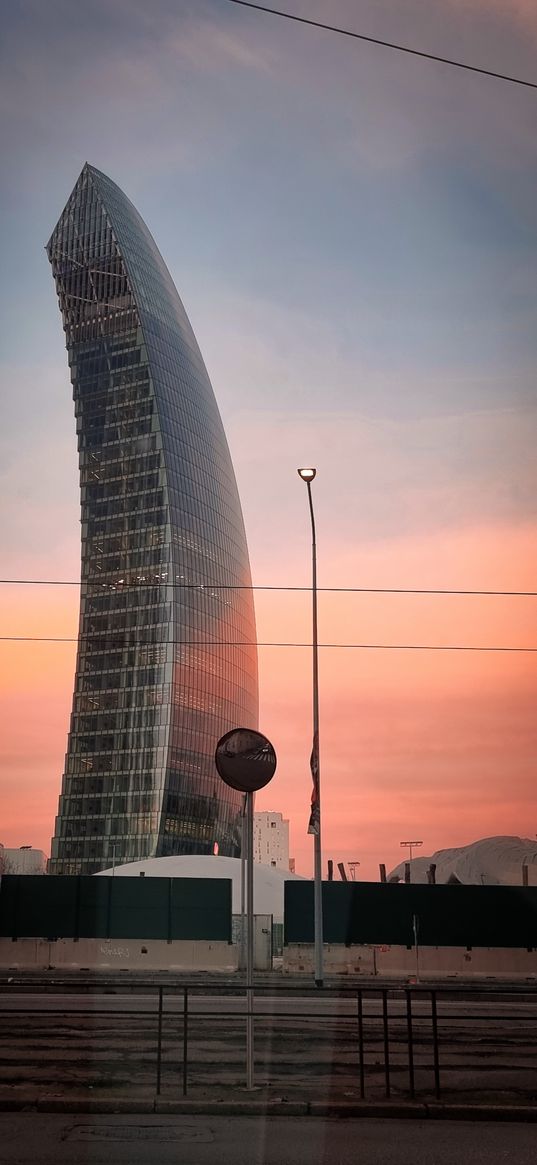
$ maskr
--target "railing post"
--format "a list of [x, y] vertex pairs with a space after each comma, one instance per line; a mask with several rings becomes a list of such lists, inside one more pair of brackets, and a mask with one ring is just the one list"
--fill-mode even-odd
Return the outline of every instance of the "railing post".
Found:
[[433, 1046], [434, 1077], [435, 1081], [435, 1095], [436, 1099], [440, 1099], [441, 1091], [440, 1084], [439, 1052], [437, 1006], [436, 991], [431, 990], [431, 1006], [432, 1024]]
[[413, 1050], [413, 1036], [412, 1013], [412, 1004], [411, 991], [406, 988], [406, 1006], [407, 1028], [408, 1060], [409, 1084], [410, 1097], [414, 1100], [415, 1094], [414, 1061]]
[[187, 1096], [187, 1082], [188, 1060], [188, 988], [185, 984], [183, 991], [183, 1073], [182, 1088], [183, 1096]]
[[385, 1094], [388, 1099], [390, 1096], [390, 1074], [389, 1051], [389, 1038], [388, 1015], [388, 994], [386, 989], [382, 989], [382, 996], [383, 1033], [385, 1071]]
[[161, 1067], [162, 1045], [162, 1031], [163, 1009], [163, 987], [159, 985], [158, 992], [158, 1017], [157, 1040], [157, 1073], [156, 1092], [159, 1096], [161, 1092]]
[[363, 1004], [362, 989], [359, 987], [357, 1000], [358, 1006], [358, 1028], [359, 1050], [359, 1065], [360, 1087], [360, 1095], [361, 1099], [365, 1099], [365, 1076], [364, 1053], [364, 1039], [363, 1016]]

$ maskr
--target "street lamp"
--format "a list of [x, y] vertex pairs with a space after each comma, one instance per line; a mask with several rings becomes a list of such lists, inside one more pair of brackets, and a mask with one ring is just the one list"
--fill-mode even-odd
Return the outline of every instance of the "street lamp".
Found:
[[409, 849], [409, 858], [411, 864], [412, 858], [413, 849], [421, 847], [423, 845], [423, 841], [420, 840], [416, 841], [401, 841], [400, 846]]
[[314, 837], [314, 955], [315, 963], [314, 978], [317, 987], [323, 987], [323, 928], [322, 883], [321, 812], [320, 785], [319, 712], [318, 659], [316, 539], [315, 523], [311, 488], [311, 484], [316, 475], [316, 468], [310, 467], [297, 469], [299, 476], [307, 485], [312, 537], [312, 685], [313, 707], [313, 743], [310, 763], [313, 783], [311, 811], [308, 832]]

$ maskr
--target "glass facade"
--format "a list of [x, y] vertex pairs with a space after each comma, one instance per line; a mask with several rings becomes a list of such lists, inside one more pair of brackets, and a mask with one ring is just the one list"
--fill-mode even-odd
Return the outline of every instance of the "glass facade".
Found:
[[82, 529], [80, 622], [73, 705], [63, 781], [51, 854], [50, 873], [90, 873], [126, 861], [173, 854], [218, 852], [233, 856], [240, 852], [239, 818], [241, 797], [222, 783], [214, 766], [214, 749], [221, 734], [236, 726], [257, 727], [257, 664], [255, 621], [247, 545], [233, 467], [214, 395], [194, 334], [169, 273], [153, 239], [132, 203], [108, 177], [86, 164], [47, 246], [65, 331], [78, 434]]

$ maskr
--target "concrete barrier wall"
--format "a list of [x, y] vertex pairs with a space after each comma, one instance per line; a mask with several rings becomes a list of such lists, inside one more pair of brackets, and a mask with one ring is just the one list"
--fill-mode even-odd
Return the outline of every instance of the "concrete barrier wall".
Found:
[[[373, 947], [365, 946], [350, 946], [324, 944], [324, 965], [326, 974], [363, 974], [365, 978], [375, 976], [375, 952]], [[314, 949], [312, 945], [306, 944], [289, 944], [283, 948], [283, 973], [295, 973], [305, 972], [312, 973], [314, 968]]]
[[[166, 970], [180, 972], [211, 971], [233, 972], [238, 969], [239, 947], [222, 942], [192, 941], [137, 940], [63, 939], [52, 941], [33, 939], [0, 939], [0, 967], [4, 970], [87, 969], [149, 971]], [[326, 944], [324, 948], [325, 974], [417, 980], [462, 978], [537, 979], [537, 951], [502, 948], [454, 948], [422, 947], [417, 950], [399, 946], [349, 946]], [[283, 973], [314, 973], [314, 949], [310, 944], [291, 944], [283, 949]]]
[[[399, 946], [349, 946], [324, 944], [324, 968], [327, 975], [361, 975], [371, 977], [421, 980], [485, 978], [512, 979], [526, 979], [537, 978], [537, 951], [517, 948], [498, 948], [428, 947], [410, 948]], [[283, 973], [314, 973], [314, 947], [309, 944], [290, 944], [283, 949]]]
[[164, 940], [129, 940], [81, 939], [77, 941], [70, 939], [51, 941], [36, 939], [20, 939], [16, 941], [3, 938], [0, 942], [0, 967], [6, 970], [31, 969], [39, 970], [54, 969], [76, 970], [80, 969], [127, 970], [164, 970], [185, 972], [202, 971], [232, 972], [238, 969], [238, 949], [224, 941], [180, 940], [168, 942]]
[[537, 952], [518, 948], [453, 948], [425, 947], [411, 950], [399, 947], [377, 949], [375, 953], [376, 972], [379, 977], [400, 977], [402, 972], [409, 977], [421, 979], [454, 978], [526, 978], [537, 977]]

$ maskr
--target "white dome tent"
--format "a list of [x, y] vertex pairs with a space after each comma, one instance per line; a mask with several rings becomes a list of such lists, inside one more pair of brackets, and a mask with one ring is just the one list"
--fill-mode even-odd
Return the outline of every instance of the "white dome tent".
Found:
[[[241, 859], [214, 855], [178, 855], [145, 859], [101, 871], [94, 876], [137, 877], [188, 878], [219, 878], [230, 879], [232, 883], [232, 912], [239, 915], [241, 907]], [[286, 880], [305, 880], [289, 871], [254, 863], [254, 910], [257, 915], [272, 915], [274, 923], [283, 922], [284, 910], [284, 885]]]

